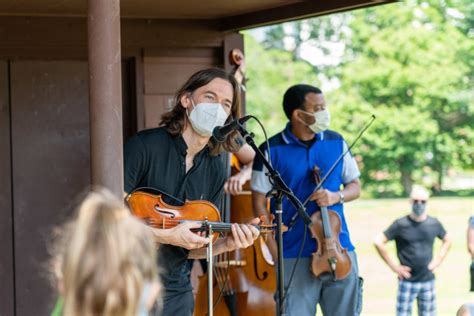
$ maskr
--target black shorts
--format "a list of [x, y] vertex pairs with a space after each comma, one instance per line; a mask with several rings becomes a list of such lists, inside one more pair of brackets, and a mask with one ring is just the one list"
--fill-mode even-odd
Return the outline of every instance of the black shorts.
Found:
[[192, 291], [178, 292], [169, 292], [165, 291], [162, 300], [162, 311], [159, 307], [158, 308], [159, 304], [155, 304], [154, 308], [150, 312], [150, 316], [192, 316], [194, 309], [194, 296]]

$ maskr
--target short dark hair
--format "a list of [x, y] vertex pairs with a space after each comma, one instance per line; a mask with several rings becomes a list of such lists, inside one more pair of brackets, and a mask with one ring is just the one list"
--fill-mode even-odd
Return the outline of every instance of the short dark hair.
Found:
[[294, 110], [303, 107], [306, 95], [310, 93], [322, 94], [322, 92], [319, 88], [309, 85], [303, 84], [299, 84], [291, 87], [285, 92], [283, 99], [283, 108], [286, 115], [288, 119], [291, 119], [291, 116]]

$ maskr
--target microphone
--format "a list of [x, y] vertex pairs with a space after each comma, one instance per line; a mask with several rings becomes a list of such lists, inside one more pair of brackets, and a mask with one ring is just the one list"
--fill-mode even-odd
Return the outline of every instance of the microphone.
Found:
[[226, 139], [227, 135], [231, 133], [232, 131], [236, 130], [244, 123], [252, 117], [251, 115], [248, 115], [241, 118], [237, 119], [236, 119], [227, 124], [223, 126], [219, 126], [215, 127], [212, 133], [212, 135], [216, 140], [217, 142], [221, 143], [226, 141]]

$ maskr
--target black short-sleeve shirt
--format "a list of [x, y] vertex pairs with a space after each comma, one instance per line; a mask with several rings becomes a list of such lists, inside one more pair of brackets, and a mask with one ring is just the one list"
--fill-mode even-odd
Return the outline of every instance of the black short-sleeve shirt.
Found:
[[405, 216], [395, 221], [391, 225], [384, 233], [388, 240], [395, 240], [397, 250], [397, 254], [401, 264], [411, 268], [411, 277], [406, 281], [415, 282], [422, 282], [434, 279], [434, 274], [428, 269], [428, 265], [431, 261], [433, 257], [433, 249], [434, 239], [437, 237], [441, 239], [445, 238], [446, 232], [442, 224], [436, 218], [429, 216], [423, 221], [419, 222], [415, 221], [409, 216]]
[[[134, 136], [124, 147], [124, 181], [125, 191], [129, 193], [138, 187], [151, 187], [170, 195], [182, 201], [199, 199], [206, 200], [218, 205], [222, 195], [225, 178], [225, 170], [222, 160], [219, 156], [211, 156], [207, 147], [195, 156], [193, 167], [186, 173], [185, 159], [187, 151], [187, 146], [181, 135], [173, 136], [165, 128], [162, 127], [143, 131]], [[181, 292], [190, 290], [191, 286], [189, 278], [189, 267], [186, 263], [189, 251], [183, 248], [167, 245], [161, 245], [158, 251], [158, 257], [164, 286], [169, 291]], [[165, 197], [167, 203], [176, 205], [177, 201]]]

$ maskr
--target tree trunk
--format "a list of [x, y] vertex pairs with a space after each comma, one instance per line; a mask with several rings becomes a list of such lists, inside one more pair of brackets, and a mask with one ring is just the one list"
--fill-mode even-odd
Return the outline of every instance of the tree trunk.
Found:
[[438, 166], [437, 170], [438, 174], [438, 178], [437, 189], [438, 192], [442, 191], [444, 179], [444, 166], [441, 162]]
[[406, 170], [402, 168], [401, 171], [401, 182], [404, 192], [405, 195], [409, 195], [412, 189], [413, 183], [412, 174], [410, 170]]

